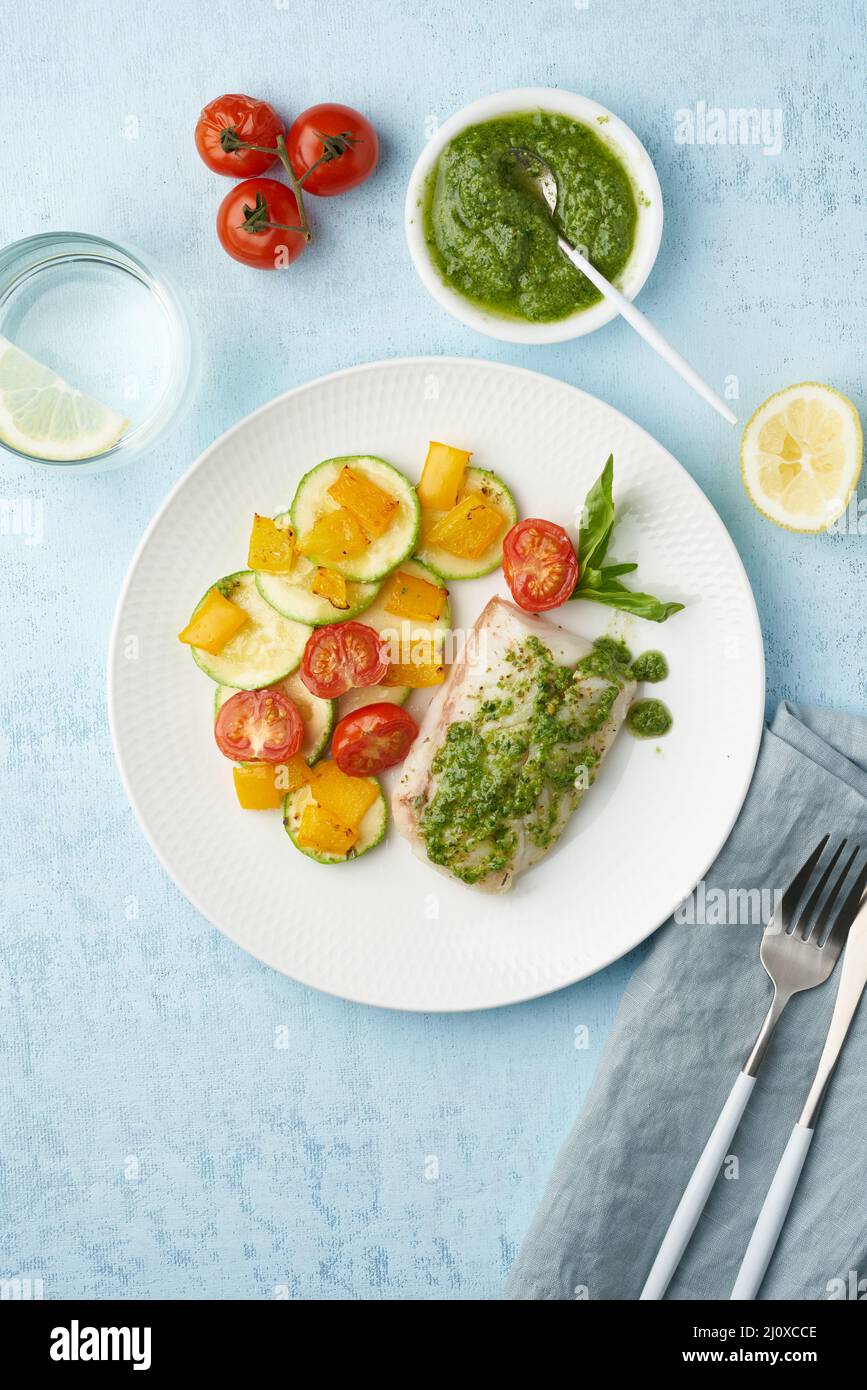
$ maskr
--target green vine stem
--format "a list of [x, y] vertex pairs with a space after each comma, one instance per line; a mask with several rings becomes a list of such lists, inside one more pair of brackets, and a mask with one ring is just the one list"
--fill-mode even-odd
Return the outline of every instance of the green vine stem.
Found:
[[244, 149], [275, 155], [280, 161], [285, 171], [295, 197], [301, 226], [293, 227], [268, 221], [262, 210], [265, 206], [264, 200], [260, 203], [261, 195], [257, 195], [257, 206], [248, 216], [245, 208], [245, 226], [253, 233], [271, 228], [297, 232], [304, 236], [306, 242], [311, 242], [313, 236], [307, 215], [300, 181], [297, 177], [289, 159], [283, 134], [278, 135], [275, 148], [256, 145], [240, 140], [232, 127], [226, 127], [221, 134], [221, 147], [228, 152]]
[[306, 212], [301, 182], [297, 177], [289, 159], [284, 137], [281, 133], [277, 138], [276, 145], [278, 157], [285, 171], [296, 200], [301, 224], [301, 229], [308, 244], [312, 239], [312, 234]]
[[257, 234], [269, 229], [284, 230], [301, 234], [309, 241], [311, 237], [309, 230], [301, 226], [292, 226], [271, 221], [268, 216], [267, 203], [265, 196], [261, 192], [257, 192], [255, 206], [251, 206], [245, 203], [243, 207], [244, 219], [240, 225], [251, 234]]
[[269, 227], [302, 233], [308, 243], [312, 240], [312, 233], [307, 215], [302, 188], [303, 183], [320, 165], [338, 159], [361, 141], [347, 132], [331, 135], [315, 131], [323, 146], [323, 152], [299, 179], [296, 174], [289, 158], [283, 134], [278, 134], [275, 148], [256, 145], [241, 141], [233, 127], [225, 127], [221, 134], [221, 146], [227, 152], [245, 149], [275, 155], [281, 162], [295, 197], [301, 224], [298, 228], [270, 222], [259, 208], [259, 198], [256, 207], [244, 221], [250, 232], [262, 231]]
[[323, 146], [323, 152], [305, 171], [298, 182], [302, 184], [320, 165], [336, 160], [351, 149], [355, 144], [364, 143], [361, 139], [353, 136], [348, 132], [332, 135], [325, 134], [319, 131], [314, 131]]

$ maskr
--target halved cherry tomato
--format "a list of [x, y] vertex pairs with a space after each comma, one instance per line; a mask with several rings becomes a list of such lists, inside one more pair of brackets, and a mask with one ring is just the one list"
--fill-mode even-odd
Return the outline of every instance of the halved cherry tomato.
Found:
[[403, 760], [418, 732], [418, 725], [405, 710], [393, 703], [374, 703], [352, 712], [339, 721], [334, 731], [332, 742], [332, 755], [339, 768], [348, 775], [364, 777], [373, 775]]
[[[195, 143], [201, 157], [210, 169], [219, 174], [241, 178], [252, 177], [263, 173], [276, 161], [276, 137], [283, 133], [284, 125], [277, 113], [268, 103], [242, 94], [226, 94], [208, 103], [202, 110], [195, 129]], [[266, 151], [241, 149], [228, 149], [224, 145], [232, 142], [223, 134], [226, 130], [243, 143], [266, 147]]]
[[294, 261], [306, 247], [307, 240], [300, 226], [298, 208], [294, 194], [288, 186], [272, 178], [252, 178], [239, 183], [229, 191], [220, 206], [217, 216], [217, 232], [224, 249], [237, 261], [256, 268], [272, 270], [282, 268]]
[[258, 761], [273, 763], [287, 762], [299, 750], [303, 736], [302, 719], [295, 705], [283, 691], [272, 688], [239, 692], [220, 708], [215, 725], [215, 737], [221, 752], [235, 762]]
[[387, 644], [374, 629], [360, 622], [351, 621], [317, 628], [307, 641], [300, 668], [301, 679], [312, 693], [321, 698], [336, 698], [351, 688], [376, 684], [382, 679], [388, 667]]
[[364, 182], [374, 170], [378, 159], [379, 145], [374, 127], [362, 114], [350, 107], [331, 103], [322, 103], [306, 110], [295, 120], [286, 135], [286, 143], [289, 159], [306, 192], [321, 196], [329, 196], [341, 193]]
[[579, 570], [578, 559], [568, 534], [561, 526], [542, 519], [525, 519], [514, 526], [505, 536], [503, 544], [503, 571], [516, 603], [525, 611], [540, 612], [557, 607], [569, 598], [578, 580]]

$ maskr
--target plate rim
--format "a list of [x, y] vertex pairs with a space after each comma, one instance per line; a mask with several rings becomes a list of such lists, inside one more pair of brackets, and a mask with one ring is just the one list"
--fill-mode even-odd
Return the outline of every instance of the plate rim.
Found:
[[116, 601], [107, 651], [107, 713], [115, 764], [128, 802], [140, 829], [158, 862], [176, 888], [209, 925], [259, 963], [294, 982], [334, 998], [389, 1011], [428, 1014], [468, 1013], [509, 1007], [560, 992], [608, 968], [648, 940], [678, 907], [679, 901], [625, 950], [616, 949], [590, 968], [553, 987], [530, 988], [495, 1002], [478, 1002], [430, 1007], [384, 1003], [358, 994], [342, 992], [293, 974], [265, 960], [232, 932], [215, 922], [194, 896], [179, 882], [150, 833], [133, 791], [119, 739], [116, 718], [116, 657], [120, 639], [121, 617], [142, 558], [163, 517], [192, 477], [204, 467], [213, 453], [260, 415], [320, 384], [385, 368], [438, 364], [460, 367], [479, 367], [533, 379], [540, 379], [611, 413], [662, 451], [708, 508], [749, 597], [750, 626], [759, 654], [759, 678], [756, 683], [753, 739], [744, 780], [732, 814], [718, 843], [695, 879], [697, 884], [715, 861], [729, 837], [742, 808], [752, 782], [765, 723], [766, 667], [761, 623], [749, 576], [733, 539], [713, 503], [683, 464], [648, 431], [613, 405], [571, 383], [529, 367], [477, 357], [421, 354], [357, 363], [311, 379], [278, 394], [246, 414], [209, 443], [172, 486], [147, 525], [131, 557]]

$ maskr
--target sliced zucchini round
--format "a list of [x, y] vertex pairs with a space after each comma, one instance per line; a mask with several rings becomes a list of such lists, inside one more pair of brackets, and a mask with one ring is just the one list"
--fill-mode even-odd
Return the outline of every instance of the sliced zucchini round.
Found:
[[[305, 686], [299, 675], [295, 673], [278, 683], [277, 688], [283, 691], [295, 704], [301, 716], [304, 728], [304, 734], [300, 752], [311, 766], [325, 750], [335, 721], [336, 701], [315, 696]], [[216, 688], [214, 699], [214, 718], [224, 703], [239, 692], [231, 687], [221, 685]]]
[[284, 826], [294, 845], [304, 854], [320, 863], [327, 864], [341, 863], [357, 859], [380, 843], [384, 838], [387, 826], [387, 811], [386, 800], [376, 778], [366, 779], [375, 784], [379, 792], [377, 800], [370, 806], [362, 819], [356, 843], [348, 853], [343, 855], [322, 853], [298, 845], [297, 836], [304, 808], [313, 797], [310, 787], [306, 785], [291, 793], [284, 799]]
[[[480, 492], [488, 502], [503, 513], [504, 521], [502, 532], [482, 555], [473, 559], [466, 559], [452, 554], [438, 546], [420, 541], [415, 556], [433, 569], [438, 576], [446, 580], [470, 579], [486, 575], [502, 563], [502, 542], [506, 533], [518, 520], [517, 508], [512, 494], [500, 478], [490, 471], [470, 466], [466, 470], [465, 480], [458, 497], [459, 502], [470, 492]], [[447, 513], [425, 510], [425, 522], [428, 527]]]
[[[445, 602], [440, 618], [434, 622], [402, 618], [388, 612], [386, 607], [389, 585], [386, 581], [378, 597], [364, 613], [363, 622], [374, 629], [390, 641], [409, 646], [428, 635], [447, 634], [451, 625], [451, 612], [449, 600]], [[338, 699], [338, 718], [368, 704], [380, 702], [404, 704], [412, 689], [406, 686], [394, 687], [378, 685], [369, 687], [354, 688]], [[441, 587], [441, 577], [414, 557], [400, 563], [395, 569]]]
[[347, 582], [347, 597], [349, 605], [346, 609], [335, 608], [328, 599], [313, 593], [309, 587], [309, 578], [317, 567], [300, 556], [291, 573], [284, 576], [256, 571], [256, 586], [262, 598], [284, 617], [316, 627], [349, 620], [358, 616], [374, 601], [380, 586], [379, 582], [362, 584]]
[[395, 687], [378, 685], [364, 687], [355, 687], [339, 698], [337, 702], [337, 715], [338, 721], [356, 710], [375, 703], [393, 703], [397, 705], [405, 704], [411, 692], [410, 688], [405, 686]]
[[342, 456], [322, 462], [302, 477], [290, 509], [293, 528], [299, 540], [308, 532], [323, 513], [338, 509], [338, 505], [327, 491], [345, 466], [350, 466], [398, 501], [398, 509], [388, 529], [383, 536], [371, 540], [362, 554], [340, 562], [325, 558], [311, 557], [317, 562], [337, 570], [348, 580], [365, 584], [381, 579], [413, 552], [417, 542], [420, 520], [420, 507], [414, 487], [400, 471], [384, 460], [373, 456]]
[[[262, 597], [283, 616], [315, 627], [348, 620], [357, 616], [374, 600], [380, 584], [347, 584], [348, 609], [337, 609], [327, 599], [311, 592], [310, 579], [317, 566], [298, 554], [291, 573], [284, 575], [269, 574], [263, 571], [256, 572], [256, 585]], [[291, 526], [291, 514], [288, 510], [274, 516], [277, 526]]]
[[257, 589], [253, 572], [246, 570], [224, 577], [214, 585], [223, 596], [246, 611], [249, 619], [226, 644], [217, 656], [194, 646], [190, 649], [196, 662], [213, 681], [239, 689], [253, 689], [274, 684], [293, 672], [298, 666], [312, 629], [309, 625], [291, 621], [283, 617], [262, 598]]

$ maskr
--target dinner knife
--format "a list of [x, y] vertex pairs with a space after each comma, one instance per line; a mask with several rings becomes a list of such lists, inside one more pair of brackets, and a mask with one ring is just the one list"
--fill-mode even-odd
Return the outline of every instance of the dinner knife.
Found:
[[810, 1092], [781, 1159], [752, 1234], [731, 1295], [731, 1300], [745, 1301], [754, 1299], [758, 1291], [777, 1243], [806, 1159], [829, 1084], [867, 981], [867, 898], [865, 898], [850, 929], [842, 965], [838, 992], [826, 1041]]

